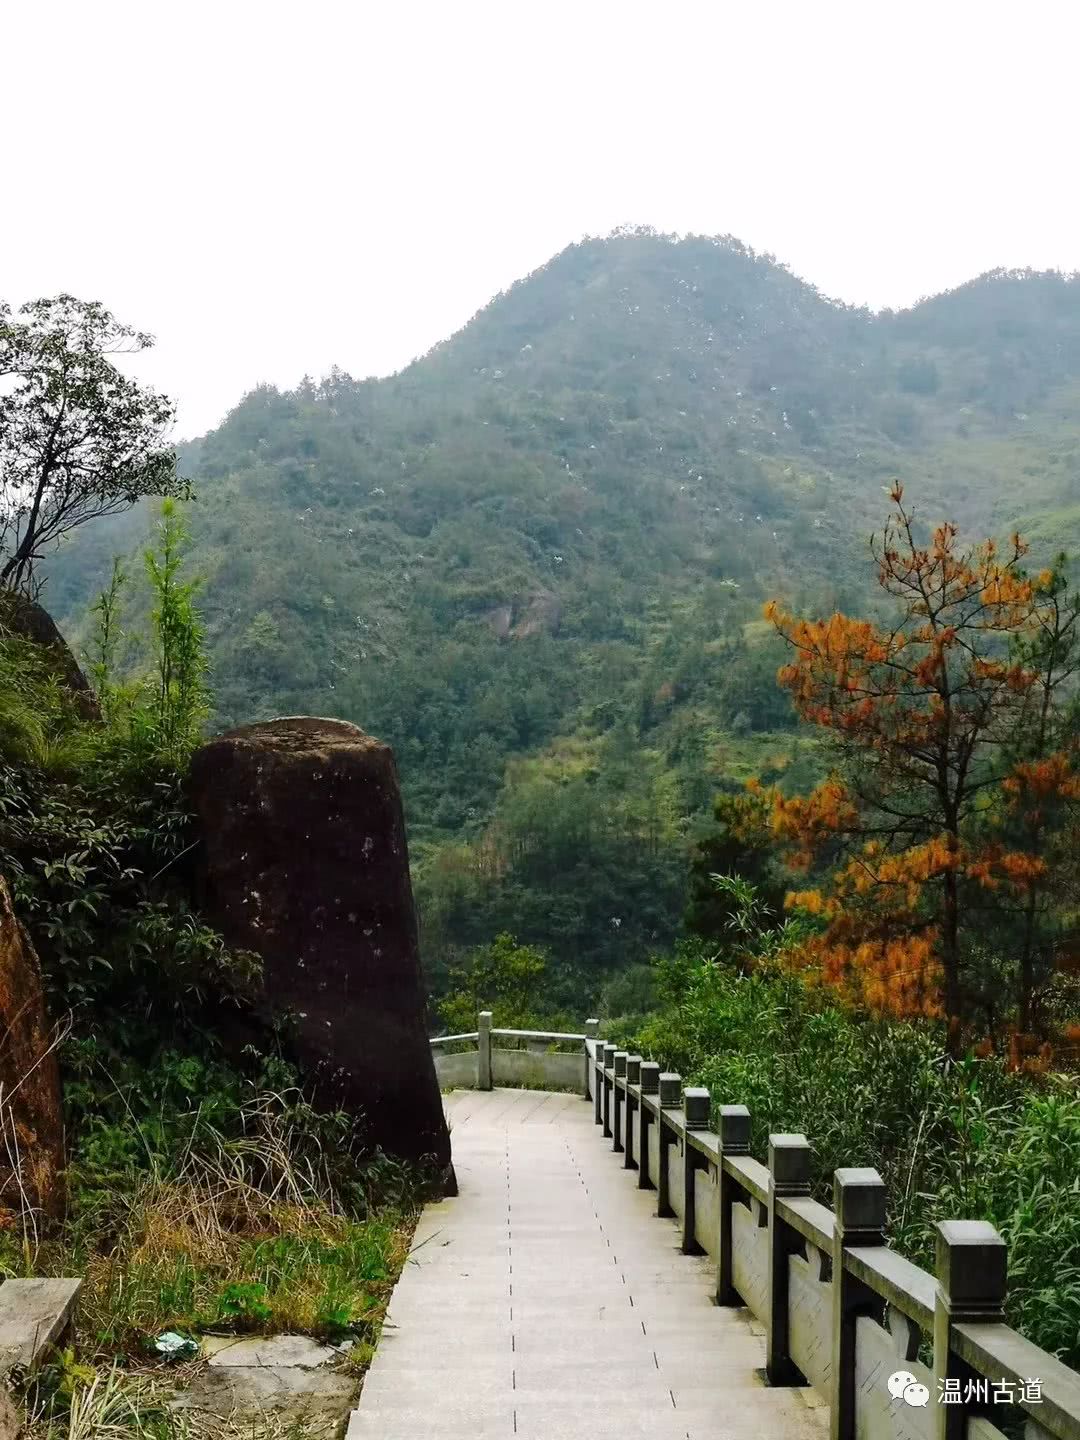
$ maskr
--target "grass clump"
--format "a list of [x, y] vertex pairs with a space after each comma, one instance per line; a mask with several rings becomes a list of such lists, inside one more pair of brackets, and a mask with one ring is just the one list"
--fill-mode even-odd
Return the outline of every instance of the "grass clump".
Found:
[[99, 1374], [93, 1372], [69, 1384], [70, 1370], [62, 1364], [47, 1369], [28, 1395], [27, 1440], [111, 1440], [118, 1436], [128, 1440], [187, 1440], [176, 1416], [169, 1411], [166, 1392], [146, 1378], [125, 1376], [115, 1365]]
[[[167, 1329], [195, 1337], [203, 1332], [302, 1333], [329, 1340], [374, 1338], [404, 1259], [425, 1188], [425, 1176], [383, 1155], [355, 1159], [348, 1169], [311, 1134], [312, 1116], [295, 1093], [256, 1093], [241, 1107], [238, 1133], [228, 1134], [197, 1117], [182, 1148], [170, 1157], [158, 1154], [140, 1171], [132, 1166], [122, 1183], [104, 1187], [89, 1165], [81, 1171], [70, 1218], [59, 1235], [31, 1244], [27, 1233], [6, 1232], [0, 1263], [6, 1274], [78, 1274], [85, 1277], [79, 1312], [80, 1355], [93, 1361], [118, 1356], [137, 1362], [154, 1357], [153, 1340]], [[329, 1126], [332, 1140], [334, 1117], [315, 1117]]]
[[220, 1416], [175, 1409], [170, 1402], [170, 1389], [149, 1375], [131, 1375], [114, 1365], [69, 1388], [62, 1363], [45, 1373], [29, 1393], [25, 1440], [326, 1440], [326, 1425], [269, 1412]]
[[115, 1241], [107, 1251], [87, 1256], [82, 1311], [86, 1344], [101, 1348], [142, 1351], [165, 1329], [194, 1334], [209, 1330], [262, 1333], [295, 1332], [337, 1341], [348, 1335], [373, 1334], [407, 1251], [412, 1218], [397, 1211], [358, 1222], [310, 1199], [302, 1204], [270, 1201], [245, 1185], [193, 1168], [193, 1173], [173, 1180], [151, 1180], [117, 1207]]

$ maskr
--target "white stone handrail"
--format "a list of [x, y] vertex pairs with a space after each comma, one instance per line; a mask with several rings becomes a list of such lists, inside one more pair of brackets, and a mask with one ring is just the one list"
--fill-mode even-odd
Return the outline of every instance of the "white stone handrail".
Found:
[[[474, 1088], [487, 1091], [499, 1085], [576, 1091], [585, 1096], [588, 1091], [587, 1070], [591, 1062], [588, 1040], [597, 1033], [599, 1021], [588, 1021], [584, 1033], [574, 1033], [492, 1027], [492, 1012], [480, 1012], [477, 1032], [431, 1038], [437, 1076], [443, 1088]], [[454, 1042], [475, 1042], [475, 1049], [440, 1054], [441, 1049]], [[512, 1041], [512, 1048], [496, 1045], [497, 1040]], [[565, 1047], [558, 1051], [552, 1050], [552, 1046]]]
[[541, 1031], [495, 1028], [491, 1032], [493, 1036], [501, 1037], [530, 1039], [549, 1043], [570, 1042], [584, 1043], [587, 1037], [584, 1033], [568, 1033]]
[[[1007, 1253], [994, 1226], [982, 1221], [939, 1222], [935, 1275], [923, 1270], [885, 1244], [885, 1186], [875, 1170], [849, 1167], [835, 1171], [833, 1210], [810, 1198], [810, 1144], [804, 1135], [770, 1134], [768, 1166], [750, 1157], [750, 1112], [742, 1105], [721, 1105], [715, 1119], [708, 1090], [683, 1086], [680, 1076], [590, 1035], [586, 1040], [588, 1089], [596, 1122], [642, 1188], [657, 1191], [656, 1214], [679, 1220], [683, 1253], [707, 1253], [716, 1262], [716, 1303], [748, 1307], [765, 1326], [767, 1378], [775, 1385], [813, 1385], [829, 1399], [831, 1440], [1003, 1440], [1007, 1416], [1027, 1415], [1024, 1440], [1080, 1440], [1080, 1375], [1003, 1323]], [[901, 1370], [929, 1392], [929, 1401], [912, 1404], [886, 1387], [889, 1376]], [[924, 1338], [934, 1346], [932, 1366], [919, 1361]]]

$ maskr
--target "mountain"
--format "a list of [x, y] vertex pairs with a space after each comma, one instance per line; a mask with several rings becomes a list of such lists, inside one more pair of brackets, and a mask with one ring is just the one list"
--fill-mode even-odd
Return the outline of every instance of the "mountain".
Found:
[[[629, 231], [576, 244], [490, 303], [465, 328], [394, 378], [358, 382], [339, 371], [286, 393], [261, 385], [181, 458], [199, 497], [191, 512], [221, 725], [297, 711], [340, 714], [394, 744], [403, 776], [428, 959], [438, 979], [456, 952], [505, 928], [550, 947], [574, 979], [606, 977], [672, 937], [683, 901], [686, 845], [706, 821], [710, 793], [763, 768], [800, 785], [815, 775], [815, 753], [771, 679], [779, 656], [759, 609], [773, 592], [805, 608], [865, 607], [871, 597], [865, 539], [884, 511], [883, 487], [899, 476], [927, 518], [953, 517], [971, 533], [1020, 525], [1043, 550], [1080, 536], [1080, 284], [1059, 274], [997, 272], [903, 312], [876, 314], [831, 302], [776, 262], [731, 240]], [[151, 517], [138, 511], [77, 541], [56, 559], [47, 599], [76, 630], [113, 550], [137, 547]]]

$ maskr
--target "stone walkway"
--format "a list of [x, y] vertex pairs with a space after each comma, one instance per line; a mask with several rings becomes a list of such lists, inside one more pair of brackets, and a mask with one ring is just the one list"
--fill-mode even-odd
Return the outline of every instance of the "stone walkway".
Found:
[[426, 1208], [417, 1231], [413, 1254], [396, 1288], [377, 1353], [347, 1432], [347, 1440], [410, 1440], [426, 1435], [533, 1440], [815, 1440], [828, 1433], [828, 1412], [813, 1391], [770, 1389], [763, 1384], [764, 1340], [748, 1311], [717, 1308], [709, 1298], [715, 1275], [707, 1258], [681, 1256], [674, 1222], [655, 1219], [655, 1194], [640, 1190], [593, 1124], [591, 1104], [576, 1096], [499, 1089], [489, 1093], [455, 1092], [446, 1098], [460, 1195]]

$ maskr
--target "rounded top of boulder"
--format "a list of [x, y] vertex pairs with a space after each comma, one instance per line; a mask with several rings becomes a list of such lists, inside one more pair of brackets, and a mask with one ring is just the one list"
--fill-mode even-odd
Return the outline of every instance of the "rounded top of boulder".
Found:
[[[274, 804], [285, 805], [295, 823], [317, 825], [373, 802], [379, 794], [400, 805], [396, 767], [391, 747], [348, 721], [314, 716], [286, 716], [245, 725], [210, 739], [196, 749], [189, 766], [189, 788], [200, 812], [210, 807], [221, 812], [222, 823], [244, 823], [249, 812], [265, 812], [271, 793], [277, 795]], [[366, 785], [370, 790], [366, 801], [360, 795]], [[316, 779], [319, 783], [318, 793], [310, 789]], [[235, 813], [230, 821], [224, 813], [230, 809]]]
[[241, 726], [211, 739], [206, 746], [243, 744], [280, 752], [307, 752], [341, 748], [365, 750], [385, 748], [384, 743], [349, 722], [332, 718], [305, 716], [287, 716]]

